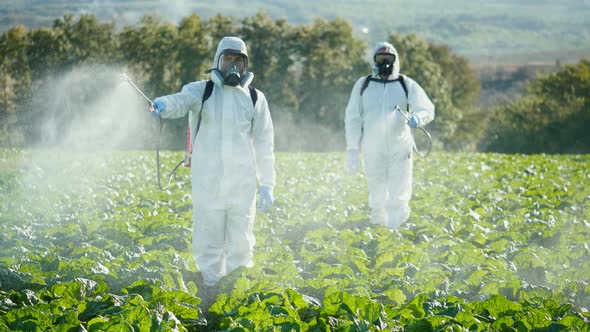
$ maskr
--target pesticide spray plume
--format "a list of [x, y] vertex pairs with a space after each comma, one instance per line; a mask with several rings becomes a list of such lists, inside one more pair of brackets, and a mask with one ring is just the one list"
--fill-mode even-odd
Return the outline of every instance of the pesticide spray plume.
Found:
[[[143, 100], [127, 85], [121, 84], [120, 69], [110, 66], [85, 65], [75, 67], [65, 72], [47, 76], [42, 80], [43, 84], [27, 103], [27, 118], [29, 137], [31, 146], [21, 167], [23, 171], [23, 186], [33, 188], [50, 187], [56, 191], [76, 195], [81, 191], [87, 192], [92, 190], [108, 176], [109, 167], [113, 152], [119, 155], [120, 151], [150, 148], [156, 128], [153, 120], [145, 111]], [[58, 155], [69, 160], [68, 164], [59, 166]], [[69, 174], [63, 177], [64, 170]]]
[[145, 115], [145, 106], [131, 85], [122, 84], [120, 70], [114, 67], [94, 65], [76, 66], [65, 72], [48, 76], [42, 80], [42, 84], [27, 104], [27, 120], [30, 135], [28, 139], [31, 145], [38, 149], [52, 149], [84, 151], [129, 149], [145, 148], [149, 132], [151, 118]]
[[[108, 197], [101, 192], [105, 192], [134, 196], [128, 191], [118, 189], [130, 185], [137, 186], [151, 181], [153, 177], [138, 177], [124, 169], [131, 163], [136, 165], [136, 157], [131, 150], [151, 149], [157, 128], [152, 116], [145, 112], [145, 102], [130, 86], [121, 82], [120, 77], [121, 69], [111, 66], [81, 65], [59, 73], [48, 75], [39, 80], [40, 86], [24, 105], [23, 118], [30, 147], [15, 154], [15, 161], [10, 169], [13, 179], [3, 190], [8, 190], [11, 198], [8, 208], [15, 218], [3, 219], [19, 228], [21, 223], [31, 230], [31, 236], [22, 235], [22, 241], [30, 241], [35, 236], [42, 238], [38, 233], [51, 232], [54, 225], [69, 225], [76, 229], [83, 229], [87, 226], [111, 222], [110, 212], [113, 206]], [[81, 231], [75, 233], [85, 240], [92, 236]], [[59, 247], [64, 244], [56, 241], [69, 241], [57, 239], [54, 244]], [[97, 209], [92, 213], [86, 213], [88, 209]], [[21, 237], [14, 233], [13, 241]]]

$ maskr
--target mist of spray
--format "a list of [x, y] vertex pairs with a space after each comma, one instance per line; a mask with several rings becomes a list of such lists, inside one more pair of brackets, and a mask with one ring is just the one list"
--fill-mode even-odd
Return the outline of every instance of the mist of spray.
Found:
[[345, 147], [344, 131], [335, 129], [313, 121], [308, 119], [297, 119], [293, 114], [271, 106], [270, 110], [272, 115], [275, 135], [275, 146], [277, 151], [300, 152], [306, 151], [309, 152], [323, 152], [344, 151]]
[[41, 199], [49, 206], [54, 206], [65, 197], [79, 197], [84, 193], [93, 192], [98, 183], [110, 174], [125, 171], [112, 169], [118, 157], [125, 154], [121, 151], [152, 146], [157, 134], [157, 123], [146, 110], [147, 104], [128, 83], [121, 80], [122, 69], [102, 66], [81, 66], [60, 74], [45, 78], [43, 87], [30, 98], [29, 122], [39, 124], [30, 131], [34, 141], [33, 148], [26, 150], [21, 169], [22, 192], [25, 193], [23, 204], [31, 207], [29, 194], [38, 195], [46, 195]]
[[43, 107], [42, 112], [38, 112], [42, 125], [40, 129], [37, 146], [41, 148], [55, 148], [65, 150], [87, 151], [92, 150], [110, 150], [120, 148], [138, 148], [145, 137], [145, 127], [149, 125], [150, 118], [145, 110], [145, 103], [128, 84], [120, 80], [120, 71], [112, 68], [96, 67], [86, 67], [75, 69], [58, 77], [48, 79], [48, 84], [32, 98], [34, 107]]
[[[100, 66], [79, 66], [69, 71], [43, 78], [41, 85], [27, 103], [28, 131], [35, 143], [32, 147], [13, 152], [18, 161], [8, 172], [16, 175], [8, 182], [10, 188], [0, 188], [0, 197], [8, 197], [0, 208], [0, 229], [4, 235], [0, 238], [0, 242], [14, 244], [10, 250], [15, 260], [19, 261], [40, 248], [53, 247], [52, 253], [67, 259], [73, 246], [93, 245], [102, 238], [115, 237], [117, 232], [113, 224], [125, 224], [125, 220], [112, 218], [118, 208], [115, 197], [125, 197], [128, 202], [134, 202], [142, 194], [134, 189], [149, 181], [136, 176], [135, 170], [127, 169], [132, 166], [144, 167], [146, 153], [149, 159], [157, 139], [159, 122], [147, 110], [147, 103], [128, 82], [121, 80], [122, 68]], [[92, 270], [98, 273], [109, 273], [98, 260]], [[138, 148], [149, 149], [144, 153], [133, 153]], [[109, 257], [110, 253], [106, 250], [99, 254]], [[146, 173], [156, 170], [146, 166]], [[140, 87], [142, 80], [133, 80]], [[156, 159], [147, 161], [151, 167]]]

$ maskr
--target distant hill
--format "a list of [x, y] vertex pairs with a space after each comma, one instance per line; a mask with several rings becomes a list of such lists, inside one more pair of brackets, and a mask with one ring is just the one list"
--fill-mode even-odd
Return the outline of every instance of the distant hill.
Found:
[[252, 0], [248, 1], [228, 0], [204, 1], [159, 0], [0, 0], [0, 31], [4, 31], [17, 24], [23, 24], [30, 29], [51, 25], [53, 21], [67, 13], [81, 14], [90, 13], [105, 21], [114, 20], [120, 26], [135, 24], [140, 17], [147, 14], [156, 14], [167, 20], [176, 21], [194, 12], [205, 19], [219, 13], [240, 18], [254, 15], [257, 11], [264, 11], [274, 18], [285, 18], [292, 24], [305, 24], [318, 17], [329, 19], [341, 17], [352, 23], [358, 36], [364, 39], [371, 45], [378, 40], [384, 39], [390, 32], [415, 33], [430, 41], [450, 46], [454, 51], [481, 63], [495, 59], [504, 59], [510, 61], [513, 54], [523, 56], [516, 62], [529, 61], [529, 54], [537, 54], [539, 59], [551, 64], [560, 58], [563, 63], [575, 62], [581, 57], [589, 57], [590, 33], [590, 2], [586, 0], [562, 0], [558, 1], [538, 0], [446, 0], [416, 0], [412, 1], [392, 0], [344, 0], [340, 1], [324, 0]]

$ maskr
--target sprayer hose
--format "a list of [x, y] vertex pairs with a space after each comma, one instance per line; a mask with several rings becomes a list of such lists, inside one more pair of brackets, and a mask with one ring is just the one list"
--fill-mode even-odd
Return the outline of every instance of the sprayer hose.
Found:
[[421, 157], [423, 157], [423, 158], [427, 156], [431, 150], [432, 144], [432, 139], [430, 133], [425, 129], [421, 127], [418, 127], [417, 129], [423, 132], [426, 136], [428, 140], [428, 147], [426, 151], [424, 151], [426, 152], [419, 150], [415, 142], [415, 140], [413, 137], [413, 148], [416, 153], [417, 154]]
[[184, 162], [184, 160], [181, 160], [174, 168], [171, 172], [168, 177], [167, 184], [163, 187], [162, 188], [161, 181], [161, 176], [160, 151], [160, 147], [162, 134], [163, 122], [161, 117], [159, 117], [159, 133], [158, 137], [156, 153], [157, 171], [157, 177], [158, 185], [161, 190], [164, 190], [168, 188], [171, 182], [172, 178], [177, 170]]

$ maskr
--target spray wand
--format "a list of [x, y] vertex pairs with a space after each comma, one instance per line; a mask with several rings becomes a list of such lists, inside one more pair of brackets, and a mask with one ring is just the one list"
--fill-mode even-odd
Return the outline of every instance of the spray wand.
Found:
[[126, 73], [122, 73], [124, 74], [121, 74], [121, 80], [129, 83], [149, 104], [150, 106], [150, 112], [153, 112], [153, 101], [150, 99], [134, 84]]
[[[159, 133], [156, 153], [157, 171], [157, 177], [158, 185], [161, 190], [167, 189], [171, 182], [172, 178], [176, 171], [185, 161], [184, 159], [178, 164], [176, 166], [169, 175], [167, 183], [164, 187], [161, 185], [160, 158], [160, 142], [161, 140], [163, 123], [161, 117], [158, 117], [160, 122], [159, 129]], [[123, 73], [121, 76], [121, 80], [126, 82], [130, 84], [149, 104], [148, 111], [154, 113], [154, 105], [153, 101], [144, 94], [131, 80], [127, 74]]]
[[[413, 148], [416, 153], [417, 154], [421, 157], [426, 157], [430, 151], [431, 149], [432, 143], [432, 139], [430, 133], [425, 129], [421, 127], [417, 127], [416, 129], [417, 129], [423, 132], [423, 133], [426, 137], [428, 142], [427, 148], [424, 152], [417, 147], [414, 135], [414, 133], [412, 133]], [[410, 117], [404, 112], [402, 110], [398, 105], [395, 106], [395, 111], [398, 111], [406, 120], [409, 125], [410, 119]]]

